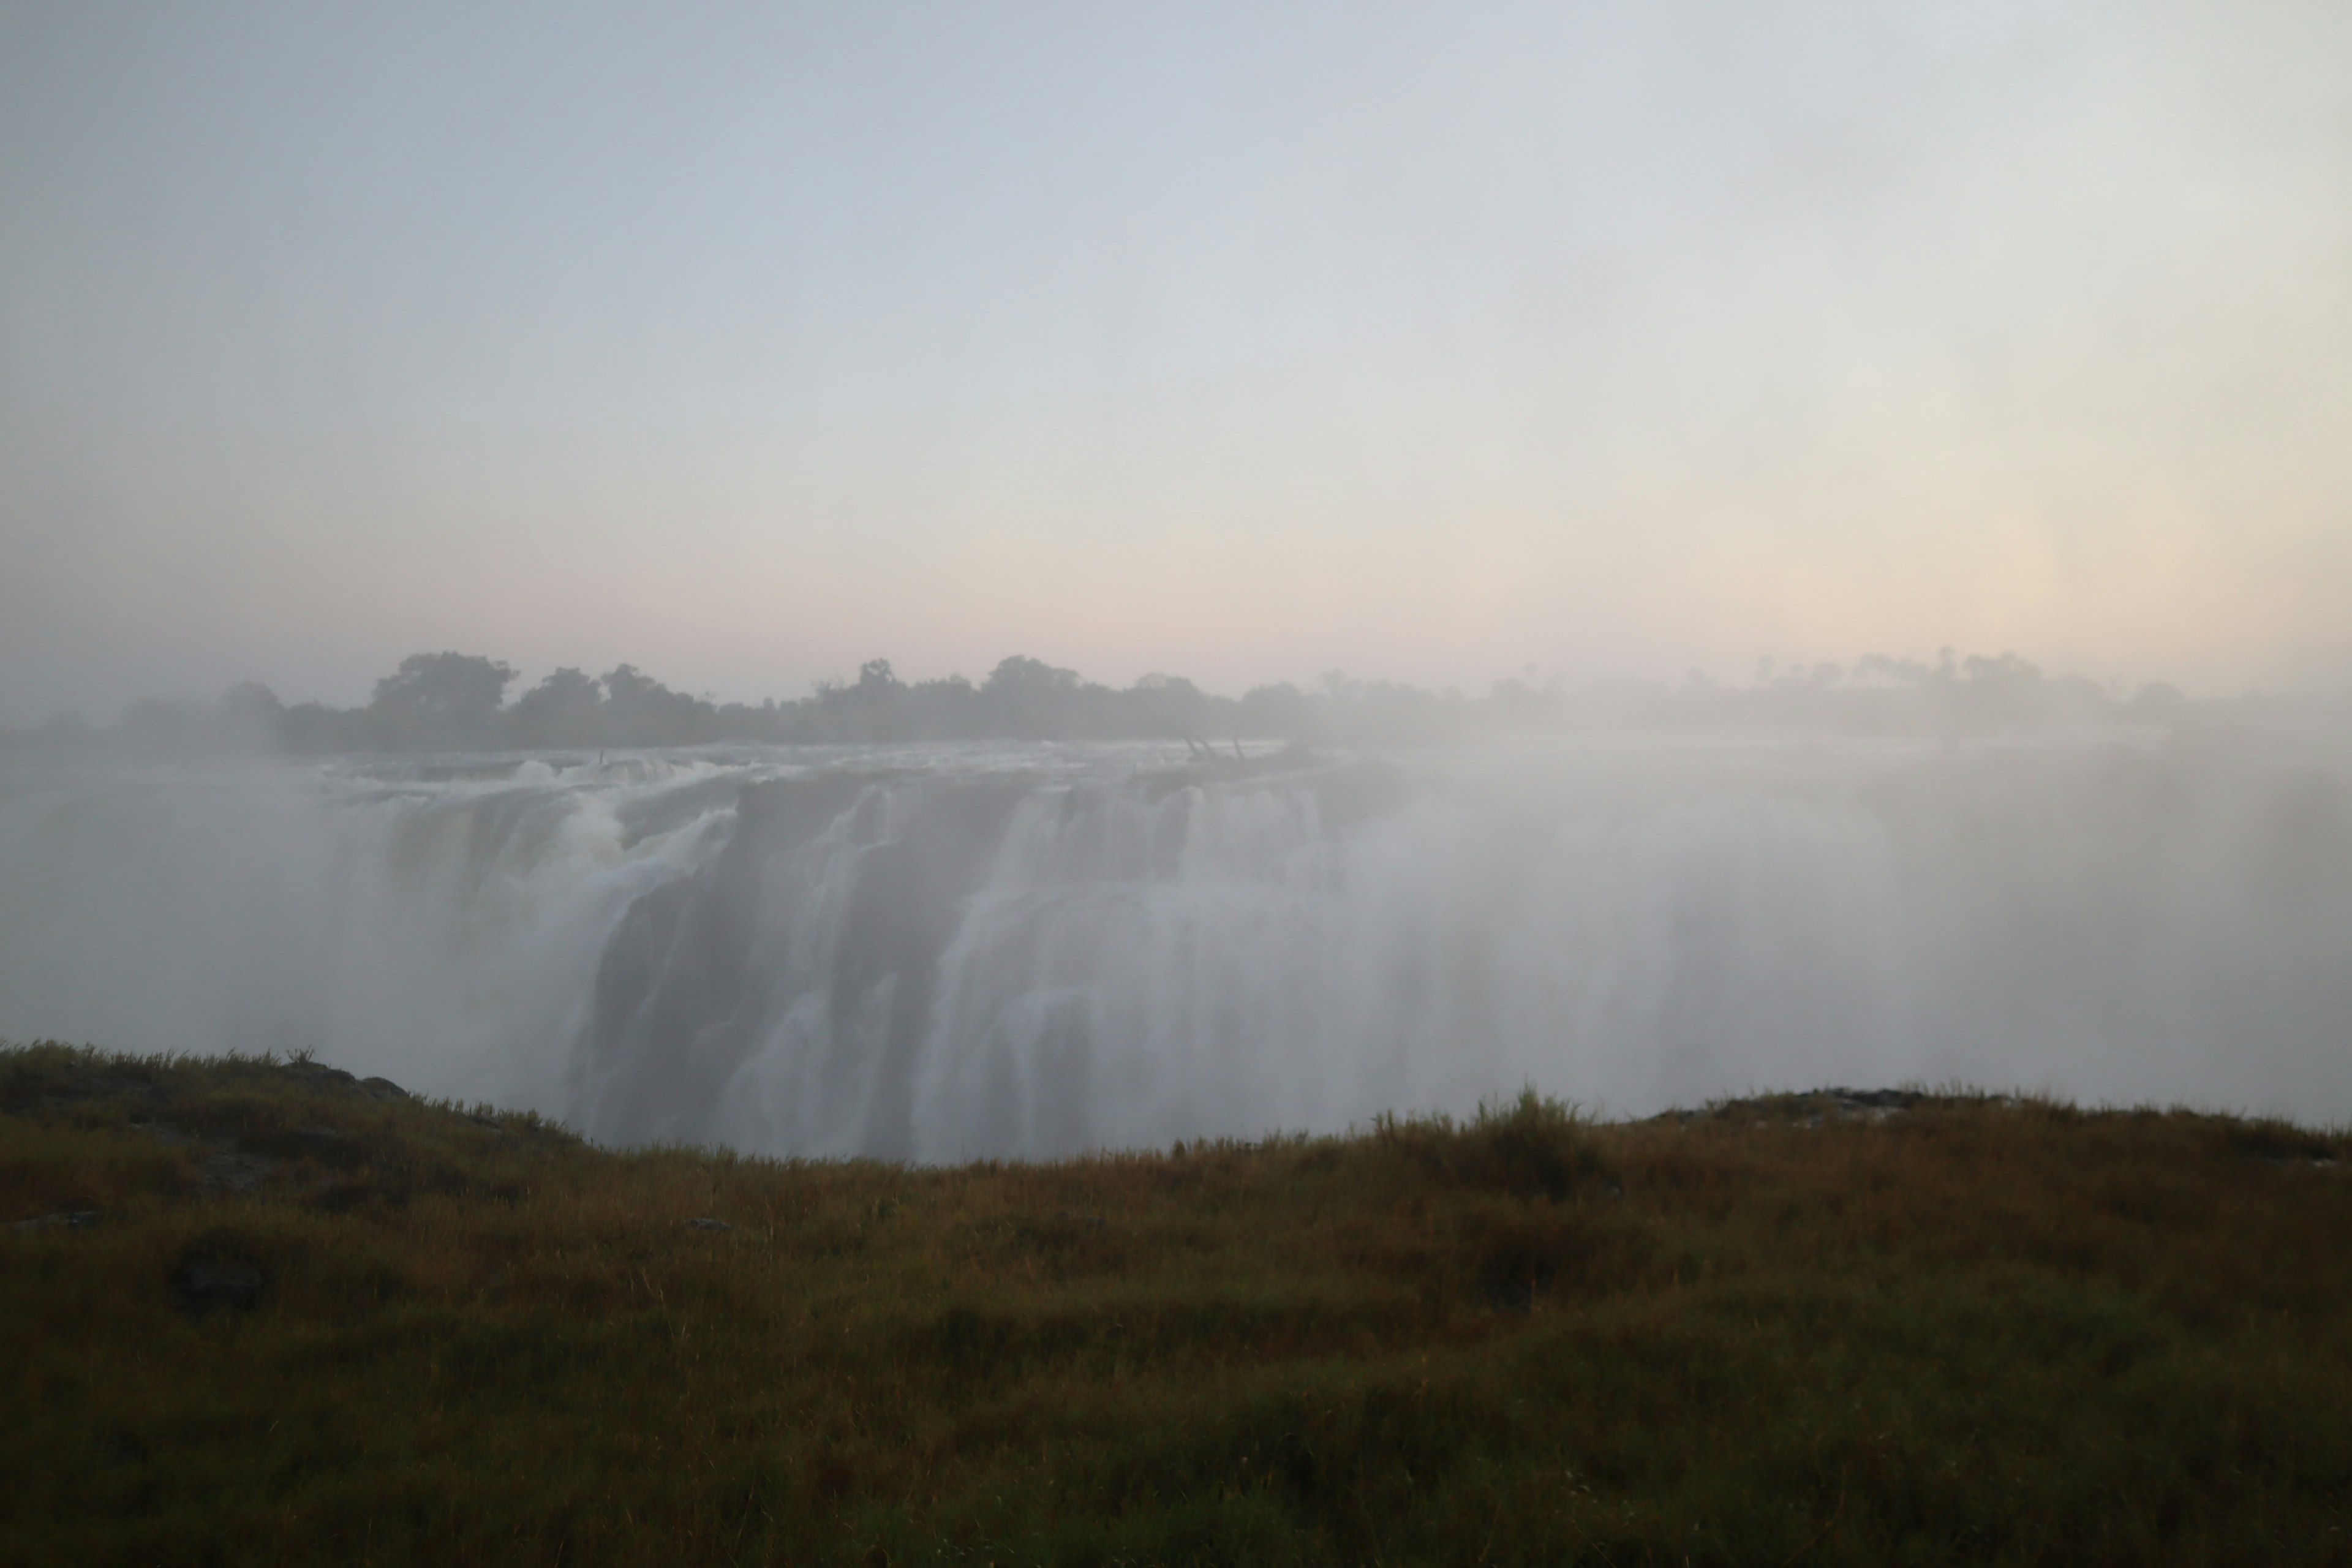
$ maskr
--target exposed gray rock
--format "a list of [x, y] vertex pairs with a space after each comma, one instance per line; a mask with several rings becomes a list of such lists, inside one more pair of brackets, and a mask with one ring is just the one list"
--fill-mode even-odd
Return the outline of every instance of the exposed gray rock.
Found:
[[358, 1078], [351, 1072], [313, 1061], [297, 1059], [284, 1064], [284, 1070], [306, 1080], [314, 1086], [338, 1088], [378, 1100], [401, 1100], [411, 1098], [407, 1091], [387, 1079], [380, 1077]]
[[275, 1161], [235, 1148], [231, 1148], [207, 1156], [202, 1166], [202, 1185], [208, 1190], [241, 1193], [251, 1189], [274, 1170]]

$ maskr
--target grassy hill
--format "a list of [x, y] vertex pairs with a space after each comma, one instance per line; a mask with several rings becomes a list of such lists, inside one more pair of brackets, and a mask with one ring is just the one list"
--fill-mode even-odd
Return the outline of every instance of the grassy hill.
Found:
[[45, 1044], [0, 1053], [0, 1561], [28, 1563], [2052, 1563], [2352, 1562], [2352, 1138], [2273, 1122], [1962, 1095], [1793, 1095], [1613, 1125], [1529, 1096], [1468, 1122], [1390, 1121], [1363, 1135], [940, 1170], [600, 1150], [537, 1118], [429, 1102], [304, 1061], [131, 1059]]

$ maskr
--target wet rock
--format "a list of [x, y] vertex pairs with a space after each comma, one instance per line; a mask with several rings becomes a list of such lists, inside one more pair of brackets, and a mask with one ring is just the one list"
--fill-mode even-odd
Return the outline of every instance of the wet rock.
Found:
[[170, 1285], [173, 1305], [197, 1321], [220, 1310], [249, 1310], [258, 1303], [268, 1285], [267, 1272], [253, 1260], [230, 1255], [205, 1253], [186, 1257], [172, 1275]]
[[690, 1230], [709, 1232], [724, 1232], [732, 1230], [734, 1226], [730, 1223], [709, 1217], [696, 1217], [685, 1221], [685, 1227]]
[[95, 1211], [62, 1211], [13, 1223], [11, 1228], [21, 1231], [57, 1229], [83, 1230], [92, 1228], [98, 1224], [99, 1216]]

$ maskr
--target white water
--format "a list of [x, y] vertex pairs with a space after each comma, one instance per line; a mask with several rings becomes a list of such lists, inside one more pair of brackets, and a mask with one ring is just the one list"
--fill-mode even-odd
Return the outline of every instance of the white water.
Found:
[[772, 752], [215, 769], [16, 764], [0, 777], [0, 1037], [82, 1039], [129, 1051], [315, 1048], [323, 1059], [431, 1093], [539, 1107], [605, 1139], [719, 1141], [759, 1152], [952, 1159], [1347, 1125], [1384, 1109], [1462, 1109], [1524, 1084], [1628, 1114], [1757, 1089], [1959, 1080], [2115, 1100], [2184, 1101], [2338, 1121], [2352, 1115], [2352, 773], [2340, 752], [2282, 738], [2195, 742], [2091, 737], [1985, 745], [1681, 742], [1185, 772], [1154, 747], [978, 747]]

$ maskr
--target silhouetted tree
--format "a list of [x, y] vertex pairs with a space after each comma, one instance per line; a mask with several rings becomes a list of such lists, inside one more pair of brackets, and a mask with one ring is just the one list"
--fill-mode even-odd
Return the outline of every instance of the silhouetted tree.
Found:
[[509, 726], [518, 743], [531, 747], [597, 745], [606, 738], [604, 703], [600, 682], [574, 667], [561, 667], [517, 700], [509, 714]]
[[378, 744], [396, 747], [477, 745], [491, 738], [506, 689], [518, 673], [507, 664], [483, 657], [447, 652], [413, 655], [402, 662], [394, 675], [378, 680], [367, 712], [370, 733]]
[[1071, 698], [1079, 690], [1080, 679], [1075, 671], [1054, 667], [1026, 656], [1013, 656], [1002, 660], [979, 689], [988, 719], [999, 727], [996, 732], [1024, 739], [1059, 738], [1066, 733]]
[[716, 738], [710, 720], [715, 711], [713, 705], [687, 693], [676, 691], [625, 663], [602, 677], [611, 738], [617, 742], [638, 745], [690, 744]]
[[1125, 696], [1133, 733], [1145, 738], [1166, 738], [1207, 741], [1213, 731], [1210, 700], [1190, 679], [1156, 673], [1142, 676]]

